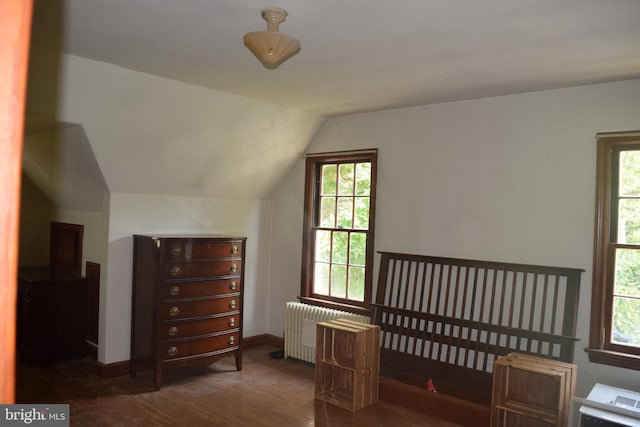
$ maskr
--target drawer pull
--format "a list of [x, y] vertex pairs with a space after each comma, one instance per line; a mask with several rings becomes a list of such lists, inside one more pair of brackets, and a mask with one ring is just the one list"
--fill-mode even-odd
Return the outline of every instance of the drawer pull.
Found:
[[230, 267], [231, 272], [237, 272], [238, 270], [238, 266], [236, 264], [232, 264], [231, 269]]
[[168, 329], [168, 335], [171, 336], [176, 336], [178, 333], [178, 328], [174, 326], [173, 326]]
[[171, 347], [169, 347], [167, 352], [170, 357], [176, 356], [178, 353], [178, 351], [177, 347], [173, 346]]
[[172, 267], [170, 271], [170, 274], [175, 277], [176, 276], [180, 275], [182, 272], [181, 267], [177, 265], [176, 265]]
[[233, 245], [231, 248], [231, 252], [232, 254], [236, 254], [238, 253], [238, 249], [237, 245]]
[[234, 281], [232, 281], [231, 283], [230, 281], [229, 288], [232, 290], [236, 290], [237, 288], [237, 283]]
[[171, 248], [171, 254], [174, 256], [178, 256], [182, 254], [182, 247], [176, 245]]
[[232, 318], [228, 321], [230, 322], [228, 323], [230, 327], [234, 327], [235, 325], [235, 320], [236, 319]]
[[176, 285], [172, 285], [169, 291], [169, 292], [171, 296], [175, 296], [179, 294], [180, 292], [180, 287]]
[[179, 307], [175, 306], [172, 306], [169, 310], [169, 315], [173, 317], [178, 315], [180, 312], [180, 311]]
[[235, 309], [237, 305], [237, 304], [235, 300], [231, 300], [230, 304], [229, 302], [229, 306], [231, 309]]
[[236, 344], [235, 343], [235, 337], [233, 336], [231, 336], [228, 341], [230, 345]]

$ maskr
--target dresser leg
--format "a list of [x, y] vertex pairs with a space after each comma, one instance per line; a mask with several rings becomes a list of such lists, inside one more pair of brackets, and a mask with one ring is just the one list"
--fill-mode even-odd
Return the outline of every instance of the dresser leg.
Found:
[[242, 354], [239, 350], [236, 354], [235, 359], [237, 372], [238, 371], [242, 370]]
[[130, 372], [130, 377], [135, 378], [137, 374], [137, 370], [136, 363], [135, 361], [131, 360], [129, 364]]
[[155, 383], [154, 381], [155, 389], [156, 391], [160, 389], [161, 388], [162, 378], [162, 373], [161, 369], [157, 369], [155, 373]]

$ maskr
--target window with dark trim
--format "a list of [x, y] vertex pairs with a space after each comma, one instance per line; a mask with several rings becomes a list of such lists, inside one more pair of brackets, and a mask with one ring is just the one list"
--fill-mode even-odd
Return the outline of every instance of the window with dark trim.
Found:
[[590, 339], [587, 351], [592, 362], [633, 369], [640, 370], [640, 132], [598, 134], [597, 148], [596, 187], [596, 210]]
[[377, 149], [357, 151], [309, 154], [306, 159], [304, 217], [301, 292], [300, 300], [307, 303], [360, 313], [368, 313], [372, 295], [372, 280], [377, 160]]

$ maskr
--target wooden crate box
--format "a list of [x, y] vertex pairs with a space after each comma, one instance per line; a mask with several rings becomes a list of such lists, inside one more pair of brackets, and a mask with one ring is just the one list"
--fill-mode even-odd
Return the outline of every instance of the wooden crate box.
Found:
[[357, 410], [375, 403], [378, 399], [379, 351], [379, 338], [380, 330], [379, 326], [341, 319], [317, 323], [316, 367], [315, 374], [315, 395], [316, 399], [353, 411]]
[[567, 425], [571, 398], [575, 391], [576, 373], [576, 365], [558, 361], [516, 353], [512, 353], [494, 362], [491, 419], [491, 427], [516, 427], [520, 426], [535, 427], [547, 427], [552, 426], [563, 427]]

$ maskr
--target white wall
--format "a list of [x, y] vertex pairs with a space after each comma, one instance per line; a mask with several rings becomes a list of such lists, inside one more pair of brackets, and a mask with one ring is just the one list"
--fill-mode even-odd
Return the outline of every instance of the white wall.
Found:
[[[640, 80], [623, 82], [522, 94], [348, 116], [332, 119], [307, 151], [314, 152], [364, 148], [379, 148], [376, 238], [375, 250], [511, 262], [583, 268], [577, 335], [581, 340], [577, 345], [575, 360], [578, 365], [578, 395], [585, 396], [596, 381], [637, 389], [640, 379], [640, 372], [591, 364], [583, 350], [588, 343], [595, 198], [595, 133], [640, 129]], [[269, 333], [282, 335], [284, 302], [295, 298], [299, 293], [304, 167], [302, 158], [274, 200]]]
[[110, 201], [110, 218], [107, 281], [100, 308], [103, 312], [100, 333], [99, 361], [106, 363], [128, 360], [130, 355], [131, 293], [133, 234], [159, 233], [220, 234], [247, 237], [245, 273], [244, 324], [243, 333], [245, 337], [265, 333], [268, 291], [265, 279], [268, 275], [268, 231], [272, 212], [271, 201], [219, 200], [189, 197], [112, 193]]

